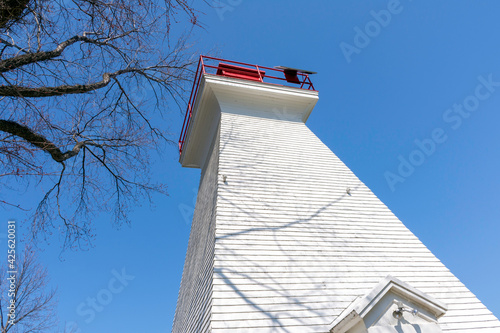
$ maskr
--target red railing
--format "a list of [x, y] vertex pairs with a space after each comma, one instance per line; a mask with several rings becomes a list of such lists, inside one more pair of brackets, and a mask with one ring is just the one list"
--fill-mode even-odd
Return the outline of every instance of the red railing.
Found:
[[297, 70], [285, 68], [272, 68], [233, 61], [201, 55], [198, 64], [182, 128], [179, 140], [179, 152], [182, 154], [183, 147], [189, 127], [192, 115], [193, 108], [195, 104], [200, 82], [203, 75], [216, 75], [262, 82], [264, 83], [285, 86], [292, 86], [301, 89], [314, 90], [314, 86], [309, 77], [309, 74]]

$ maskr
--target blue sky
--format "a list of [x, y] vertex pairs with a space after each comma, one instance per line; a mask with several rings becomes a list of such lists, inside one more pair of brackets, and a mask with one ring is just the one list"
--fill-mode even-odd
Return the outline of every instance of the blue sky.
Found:
[[[204, 53], [214, 49], [213, 54], [224, 58], [272, 67], [278, 65], [309, 69], [319, 73], [312, 78], [320, 98], [307, 124], [312, 130], [423, 242], [496, 316], [500, 316], [500, 241], [500, 172], [500, 38], [500, 3], [496, 1], [425, 0], [339, 1], [278, 1], [222, 0], [221, 8], [200, 7], [205, 28], [196, 31], [197, 49]], [[132, 216], [132, 226], [115, 230], [104, 217], [94, 220], [97, 236], [93, 248], [86, 251], [65, 252], [61, 257], [58, 242], [45, 246], [40, 255], [49, 272], [53, 285], [58, 287], [60, 319], [77, 326], [81, 332], [170, 332], [189, 234], [190, 221], [200, 174], [199, 170], [180, 168], [176, 145], [170, 145], [154, 162], [154, 176], [168, 184], [169, 197], [155, 196], [155, 207], [137, 207]], [[182, 123], [182, 114], [174, 109], [169, 113], [172, 137], [176, 141]], [[22, 221], [23, 213], [10, 209], [0, 211], [3, 223], [10, 218]], [[107, 301], [96, 312], [88, 303], [98, 296]], [[24, 193], [28, 201], [37, 193]]]

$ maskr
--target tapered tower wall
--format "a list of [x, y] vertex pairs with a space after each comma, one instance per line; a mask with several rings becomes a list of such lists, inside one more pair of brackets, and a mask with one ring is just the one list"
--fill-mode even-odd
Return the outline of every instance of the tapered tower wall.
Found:
[[[175, 333], [198, 332], [329, 332], [358, 299], [370, 299], [370, 291], [389, 275], [408, 284], [422, 297], [440, 305], [439, 331], [459, 333], [472, 332], [487, 333], [500, 332], [500, 322], [339, 159], [331, 150], [306, 127], [305, 122], [317, 99], [317, 93], [244, 80], [207, 75], [204, 79], [194, 112], [194, 124], [187, 136], [185, 152], [180, 157], [184, 166], [202, 167], [202, 175], [173, 329]], [[430, 316], [427, 322], [437, 325]], [[364, 326], [358, 322], [362, 333]]]
[[256, 117], [245, 114], [222, 113], [221, 128], [221, 149], [219, 159], [219, 174], [226, 176], [226, 182], [221, 182], [219, 177], [212, 311], [212, 332], [328, 332], [334, 319], [355, 300], [368, 292], [389, 273], [448, 305], [448, 311], [439, 321], [443, 332], [500, 332], [500, 323], [491, 313], [347, 167], [301, 122], [280, 119], [281, 114], [277, 111], [275, 117]]
[[213, 271], [216, 219], [219, 147], [219, 139], [217, 134], [213, 139], [209, 155], [201, 173], [200, 184], [193, 218], [188, 246], [177, 304], [177, 308], [173, 325], [173, 332], [210, 332], [210, 325], [212, 302]]

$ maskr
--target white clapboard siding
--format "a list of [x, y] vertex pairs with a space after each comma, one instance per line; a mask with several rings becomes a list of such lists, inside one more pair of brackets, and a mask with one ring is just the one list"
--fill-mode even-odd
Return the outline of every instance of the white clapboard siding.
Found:
[[189, 242], [177, 304], [177, 307], [173, 324], [172, 332], [210, 332], [211, 327], [212, 293], [213, 282], [216, 215], [218, 164], [218, 147], [219, 141], [215, 139], [212, 152], [202, 173], [195, 211], [193, 217]]
[[[387, 276], [391, 275], [446, 304], [449, 310], [439, 320], [443, 332], [464, 333], [500, 333], [500, 322], [350, 170], [304, 125], [308, 106], [315, 93], [214, 76], [204, 76], [205, 86], [199, 93], [200, 106], [195, 107], [194, 118], [201, 119], [186, 141], [192, 137], [190, 152], [180, 159], [183, 165], [202, 167], [202, 175], [173, 328], [174, 333], [212, 333], [329, 332], [335, 319], [358, 298], [369, 292]], [[213, 140], [206, 162], [202, 163], [207, 140]], [[284, 112], [271, 112], [272, 106], [285, 102]], [[292, 98], [295, 102], [288, 101], [282, 95]]]
[[[333, 321], [355, 298], [368, 292], [382, 279], [389, 274], [397, 277], [448, 305], [449, 309], [441, 321], [444, 332], [460, 332], [500, 330], [500, 323], [479, 301], [302, 122], [291, 121], [222, 112], [220, 134], [219, 174], [226, 176], [226, 183], [219, 176], [217, 208], [217, 220], [212, 293], [212, 332], [328, 332]], [[349, 186], [351, 195], [345, 192]]]

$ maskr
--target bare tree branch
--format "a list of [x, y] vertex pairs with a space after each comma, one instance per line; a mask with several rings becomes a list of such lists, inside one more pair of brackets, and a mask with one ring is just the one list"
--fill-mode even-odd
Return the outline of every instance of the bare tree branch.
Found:
[[63, 162], [68, 159], [78, 154], [80, 150], [86, 143], [85, 141], [79, 142], [74, 146], [72, 150], [63, 153], [56, 145], [48, 140], [43, 136], [39, 134], [35, 133], [27, 127], [23, 125], [17, 123], [13, 121], [5, 120], [0, 120], [0, 131], [7, 132], [22, 138], [34, 146], [39, 148], [49, 153], [56, 162]]
[[[0, 61], [0, 73], [6, 72], [26, 65], [49, 60], [60, 56], [67, 47], [77, 42], [84, 42], [98, 45], [103, 46], [110, 40], [115, 38], [109, 38], [104, 41], [100, 41], [89, 38], [85, 36], [73, 36], [73, 37], [59, 44], [54, 50], [48, 51], [38, 52], [19, 55]], [[9, 43], [8, 45], [13, 45]]]
[[[1, 319], [0, 324], [1, 332], [6, 333], [12, 330], [16, 332], [42, 332], [54, 327], [57, 323], [55, 311], [56, 305], [56, 291], [47, 289], [49, 280], [47, 270], [40, 265], [34, 252], [30, 246], [26, 246], [22, 256], [17, 255], [16, 262], [17, 266], [16, 269], [14, 293], [8, 294], [3, 283], [0, 301], [0, 313]], [[7, 281], [7, 271], [12, 271], [3, 266], [0, 271], [0, 276], [3, 281]], [[15, 317], [11, 317], [9, 310], [10, 300], [14, 300]]]
[[5, 28], [14, 23], [20, 19], [28, 4], [31, 0], [0, 0], [0, 29]]
[[0, 86], [0, 96], [21, 97], [46, 97], [59, 96], [71, 94], [80, 94], [103, 88], [108, 85], [111, 79], [125, 73], [138, 72], [139, 69], [129, 68], [110, 73], [103, 74], [103, 80], [94, 83], [88, 84], [63, 85], [55, 87], [44, 87], [30, 88], [13, 85]]
[[14, 209], [20, 204], [11, 200], [13, 191], [30, 191], [39, 195], [39, 203], [31, 207], [29, 221], [34, 238], [49, 235], [55, 230], [61, 230], [67, 247], [78, 246], [94, 237], [92, 221], [97, 214], [110, 214], [115, 225], [129, 222], [128, 215], [131, 209], [146, 200], [150, 202], [152, 193], [166, 194], [166, 184], [155, 181], [150, 169], [155, 150], [161, 152], [171, 140], [165, 113], [178, 108], [184, 109], [185, 91], [189, 89], [193, 71], [192, 66], [197, 60], [191, 48], [190, 35], [199, 24], [198, 13], [186, 0], [143, 1], [113, 0], [53, 0], [0, 0], [0, 178], [0, 206]]

